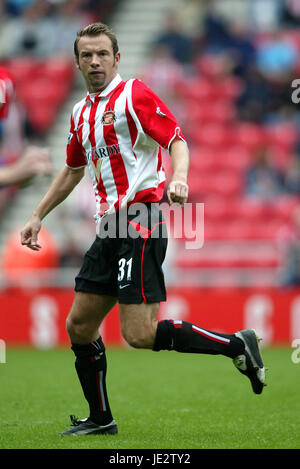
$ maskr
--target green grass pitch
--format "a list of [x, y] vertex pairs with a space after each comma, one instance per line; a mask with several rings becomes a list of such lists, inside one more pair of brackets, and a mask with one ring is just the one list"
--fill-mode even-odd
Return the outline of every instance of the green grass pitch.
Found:
[[220, 356], [181, 354], [174, 352], [155, 352], [125, 348], [107, 348], [108, 368], [107, 380], [111, 407], [120, 432], [116, 435], [74, 437], [57, 435], [69, 426], [69, 413], [82, 418], [87, 416], [87, 405], [77, 380], [72, 352], [67, 348], [47, 350], [7, 348], [6, 363], [0, 364], [0, 448], [9, 449], [208, 449], [300, 449], [300, 364], [293, 363], [291, 358], [292, 348], [263, 348], [264, 361], [269, 368], [267, 379], [268, 385], [261, 396], [253, 395], [249, 380], [235, 369], [230, 359]]

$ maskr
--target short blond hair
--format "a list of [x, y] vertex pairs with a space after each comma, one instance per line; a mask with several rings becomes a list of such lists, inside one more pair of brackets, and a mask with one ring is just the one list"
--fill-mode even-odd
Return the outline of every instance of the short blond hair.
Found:
[[78, 43], [81, 37], [86, 36], [96, 36], [104, 34], [111, 40], [113, 52], [115, 56], [119, 50], [117, 38], [115, 34], [106, 24], [99, 22], [93, 23], [88, 25], [79, 31], [77, 32], [77, 36], [74, 45], [74, 53], [78, 60], [79, 58]]

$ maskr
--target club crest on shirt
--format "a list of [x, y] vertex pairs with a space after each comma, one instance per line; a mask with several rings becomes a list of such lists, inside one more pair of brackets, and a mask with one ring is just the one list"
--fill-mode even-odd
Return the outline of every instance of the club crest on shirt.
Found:
[[109, 108], [108, 110], [103, 113], [101, 121], [103, 125], [109, 125], [116, 121], [115, 111]]

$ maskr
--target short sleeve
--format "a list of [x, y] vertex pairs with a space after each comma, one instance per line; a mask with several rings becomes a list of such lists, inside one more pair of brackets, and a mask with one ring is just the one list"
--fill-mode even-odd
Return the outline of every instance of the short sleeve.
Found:
[[4, 69], [1, 68], [0, 71], [0, 120], [5, 119], [8, 115], [10, 105], [14, 97], [14, 84], [12, 78], [8, 72]]
[[179, 125], [176, 119], [166, 105], [149, 87], [139, 80], [134, 80], [132, 87], [132, 106], [138, 118], [145, 133], [158, 143], [162, 147], [169, 150], [171, 144], [174, 139], [178, 139], [185, 140]]
[[77, 134], [75, 128], [73, 116], [71, 116], [70, 132], [69, 133], [66, 151], [67, 154], [66, 159], [66, 166], [67, 166], [73, 169], [79, 169], [83, 167], [87, 164], [84, 152], [82, 147], [78, 140]]

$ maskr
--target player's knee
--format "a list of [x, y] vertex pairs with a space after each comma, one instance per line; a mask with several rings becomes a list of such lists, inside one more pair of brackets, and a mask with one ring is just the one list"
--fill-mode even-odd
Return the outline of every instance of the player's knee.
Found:
[[84, 341], [88, 339], [90, 333], [89, 329], [87, 325], [84, 321], [79, 318], [74, 317], [70, 315], [67, 317], [66, 324], [66, 329], [71, 341]]
[[66, 320], [66, 327], [67, 333], [71, 336], [77, 332], [78, 332], [79, 326], [78, 322], [74, 320], [74, 318], [69, 315]]
[[154, 340], [152, 336], [148, 331], [138, 330], [129, 330], [123, 329], [122, 332], [123, 337], [125, 340], [131, 347], [139, 349], [142, 348], [151, 348]]

